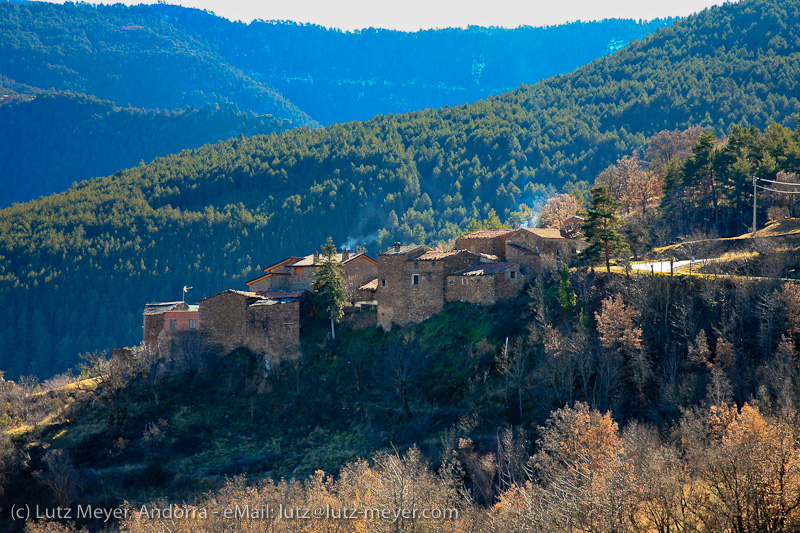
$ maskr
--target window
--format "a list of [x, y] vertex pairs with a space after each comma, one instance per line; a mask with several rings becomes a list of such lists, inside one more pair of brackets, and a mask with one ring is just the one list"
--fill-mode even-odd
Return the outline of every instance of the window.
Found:
[[462, 285], [466, 285], [468, 281], [467, 278], [462, 278]]
[[177, 319], [169, 319], [169, 329], [172, 330], [177, 330]]
[[197, 329], [197, 320], [195, 319], [189, 319], [189, 329]]
[[454, 285], [454, 280], [450, 279], [452, 280], [449, 280], [449, 284], [452, 285]]
[[510, 271], [510, 278], [512, 279], [516, 279], [516, 272], [514, 271]]
[[381, 287], [386, 287], [386, 279], [381, 279]]
[[419, 285], [419, 274], [413, 274], [412, 277], [412, 285], [416, 286]]

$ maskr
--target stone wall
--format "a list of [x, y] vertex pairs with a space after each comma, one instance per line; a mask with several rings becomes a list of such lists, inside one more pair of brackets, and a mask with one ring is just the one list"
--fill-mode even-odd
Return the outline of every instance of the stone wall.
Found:
[[[249, 296], [245, 293], [230, 290], [212, 296], [199, 302], [199, 317], [203, 334], [211, 345], [218, 346], [221, 351], [228, 352], [240, 346], [251, 347], [247, 345], [249, 321], [248, 312], [248, 306], [259, 299], [254, 296]], [[260, 347], [263, 353], [263, 341]]]
[[159, 334], [164, 330], [164, 314], [155, 314], [151, 315], [145, 314], [143, 317], [143, 339], [144, 347], [148, 354], [157, 356], [161, 355], [158, 343]]
[[452, 275], [447, 277], [446, 296], [446, 301], [451, 302], [462, 301], [482, 305], [493, 305], [498, 302], [515, 297], [528, 280], [528, 276], [520, 273], [517, 268], [489, 275]]
[[[571, 239], [562, 237], [544, 238], [536, 234], [536, 230], [524, 228], [511, 236], [506, 242], [506, 259], [520, 263], [530, 274], [535, 274], [547, 268], [552, 268], [562, 261], [571, 264], [577, 252], [588, 245], [583, 239]], [[559, 230], [542, 230], [549, 233], [560, 234]], [[532, 253], [521, 250], [513, 245], [524, 248]]]
[[370, 258], [364, 255], [360, 255], [344, 265], [344, 271], [346, 276], [353, 276], [359, 279], [361, 285], [362, 284], [378, 276], [378, 264]]
[[460, 250], [466, 250], [476, 254], [485, 254], [494, 255], [504, 260], [506, 251], [505, 242], [516, 232], [513, 230], [505, 231], [482, 231], [460, 237], [456, 242], [456, 248]]
[[401, 287], [405, 272], [403, 266], [408, 254], [381, 254], [378, 260], [378, 286], [376, 292], [376, 298], [378, 302], [378, 324], [388, 331], [395, 321], [395, 312], [400, 316], [402, 308], [405, 304], [405, 294]]
[[223, 352], [229, 352], [239, 347], [245, 347], [258, 354], [268, 353], [272, 362], [299, 357], [300, 351], [300, 331], [301, 319], [305, 306], [297, 299], [286, 301], [263, 299], [251, 293], [230, 290], [210, 297], [200, 302], [200, 316], [201, 330], [210, 345]]
[[256, 353], [267, 353], [272, 364], [285, 360], [297, 359], [301, 353], [300, 336], [301, 314], [301, 306], [299, 301], [276, 302], [272, 300], [266, 300], [249, 305], [249, 312], [250, 327], [248, 331], [245, 345]]
[[274, 290], [290, 290], [290, 275], [271, 275], [250, 283], [249, 286], [249, 290], [253, 292], [262, 292]]
[[379, 308], [378, 315], [378, 324], [385, 329], [390, 329], [393, 324], [404, 325], [419, 322], [442, 310], [445, 302], [445, 288], [447, 275], [478, 263], [481, 257], [467, 251], [459, 251], [451, 253], [439, 253], [439, 259], [418, 259], [419, 253], [408, 253], [380, 254], [379, 259], [379, 279], [377, 296]]
[[341, 322], [342, 325], [354, 330], [361, 330], [376, 326], [377, 324], [377, 314], [376, 309], [372, 308], [364, 311], [354, 311], [346, 312]]

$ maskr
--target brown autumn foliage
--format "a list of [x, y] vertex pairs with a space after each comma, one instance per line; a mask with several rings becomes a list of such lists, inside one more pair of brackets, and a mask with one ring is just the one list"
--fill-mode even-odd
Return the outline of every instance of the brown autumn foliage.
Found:
[[564, 221], [573, 216], [582, 208], [577, 198], [570, 194], [556, 194], [548, 199], [548, 200], [541, 210], [540, 215], [541, 216], [540, 223], [541, 227], [546, 228], [560, 228]]
[[598, 175], [595, 181], [595, 186], [604, 186], [621, 202], [626, 213], [639, 212], [642, 216], [646, 213], [648, 205], [663, 194], [663, 174], [647, 168], [645, 164], [636, 153], [629, 156], [625, 156], [618, 160], [616, 164], [609, 167]]

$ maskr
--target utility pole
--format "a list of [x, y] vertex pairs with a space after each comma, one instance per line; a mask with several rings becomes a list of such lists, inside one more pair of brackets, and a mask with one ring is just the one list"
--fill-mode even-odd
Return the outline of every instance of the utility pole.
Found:
[[756, 176], [754, 173], [752, 178], [753, 184], [753, 216], [752, 233], [753, 237], [755, 237], [755, 233], [757, 228], [756, 225]]

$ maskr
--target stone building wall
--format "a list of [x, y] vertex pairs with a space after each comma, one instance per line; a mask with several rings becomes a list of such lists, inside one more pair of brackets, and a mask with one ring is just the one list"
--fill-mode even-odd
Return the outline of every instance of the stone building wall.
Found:
[[301, 305], [299, 301], [276, 302], [272, 300], [266, 300], [249, 305], [249, 316], [250, 326], [247, 331], [246, 346], [256, 353], [267, 353], [272, 364], [285, 360], [297, 359], [301, 353], [300, 337], [301, 317]]
[[480, 305], [493, 305], [498, 302], [512, 298], [516, 296], [528, 280], [528, 276], [519, 270], [519, 265], [515, 265], [505, 270], [495, 273], [483, 275], [451, 275], [447, 277], [446, 294], [446, 301], [451, 302], [463, 301]]
[[378, 256], [378, 281], [376, 293], [376, 299], [378, 303], [378, 325], [387, 330], [391, 329], [393, 323], [399, 323], [395, 316], [402, 320], [403, 308], [406, 304], [405, 286], [404, 282], [406, 278], [404, 266], [406, 259], [412, 255], [422, 253], [431, 249], [427, 246], [421, 245], [414, 245], [401, 247], [397, 245]]
[[571, 264], [576, 253], [586, 247], [587, 243], [581, 239], [572, 239], [563, 237], [560, 230], [540, 230], [523, 228], [509, 238], [506, 242], [506, 259], [520, 263], [529, 273], [537, 273], [546, 267], [554, 266], [561, 262]]
[[201, 331], [209, 344], [222, 352], [229, 352], [240, 347], [248, 348], [255, 353], [261, 354], [268, 353], [272, 362], [299, 357], [300, 351], [300, 333], [301, 319], [305, 306], [300, 298], [285, 301], [262, 298], [252, 293], [230, 290], [205, 299], [200, 302], [200, 315]]
[[159, 335], [164, 329], [164, 314], [155, 314], [151, 315], [145, 314], [143, 317], [143, 341], [145, 350], [150, 354], [158, 356], [160, 353], [158, 342]]
[[506, 249], [505, 244], [508, 239], [517, 232], [514, 230], [504, 230], [496, 231], [489, 230], [477, 232], [460, 237], [456, 241], [456, 248], [460, 250], [466, 250], [476, 254], [485, 254], [494, 255], [501, 259], [505, 258]]
[[270, 276], [266, 276], [249, 283], [249, 290], [253, 292], [262, 292], [274, 290], [290, 290], [290, 275], [272, 275]]
[[419, 251], [406, 253], [384, 253], [379, 256], [379, 279], [377, 296], [379, 308], [378, 315], [378, 324], [385, 329], [390, 329], [394, 323], [400, 326], [419, 322], [442, 310], [445, 302], [445, 288], [447, 275], [478, 263], [482, 259], [477, 255], [467, 251], [445, 252], [424, 251], [421, 255]]
[[359, 284], [362, 284], [378, 276], [378, 263], [365, 255], [360, 255], [344, 265], [345, 276], [354, 276], [359, 280]]

